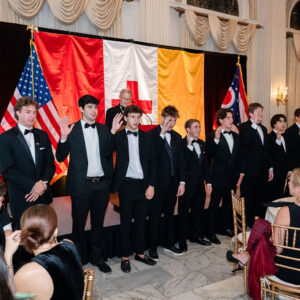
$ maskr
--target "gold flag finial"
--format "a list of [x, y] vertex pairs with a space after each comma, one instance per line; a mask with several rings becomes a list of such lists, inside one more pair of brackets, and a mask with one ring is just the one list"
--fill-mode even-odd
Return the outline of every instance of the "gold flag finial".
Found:
[[238, 59], [237, 64], [240, 64], [240, 56], [238, 56]]
[[27, 25], [27, 26], [26, 30], [30, 30], [31, 34], [31, 40], [34, 41], [34, 31], [38, 32], [38, 27], [34, 25]]

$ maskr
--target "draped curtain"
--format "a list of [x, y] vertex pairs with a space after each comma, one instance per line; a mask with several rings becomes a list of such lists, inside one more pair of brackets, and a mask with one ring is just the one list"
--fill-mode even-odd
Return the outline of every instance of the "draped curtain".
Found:
[[[47, 0], [47, 1], [52, 13], [59, 22], [65, 25], [74, 24], [82, 15], [85, 12], [91, 23], [100, 31], [106, 31], [110, 30], [120, 13], [122, 4], [122, 0], [82, 0]], [[32, 19], [38, 14], [45, 4], [46, 0], [11, 0], [7, 0], [14, 12], [23, 18], [28, 19]]]

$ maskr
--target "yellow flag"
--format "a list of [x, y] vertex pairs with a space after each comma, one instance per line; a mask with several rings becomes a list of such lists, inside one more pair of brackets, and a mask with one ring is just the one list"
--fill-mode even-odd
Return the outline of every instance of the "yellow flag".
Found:
[[174, 105], [179, 111], [180, 118], [178, 119], [174, 129], [184, 137], [186, 134], [184, 126], [185, 121], [192, 118], [200, 121], [201, 127], [201, 133], [200, 138], [205, 139], [204, 99], [204, 54], [192, 53], [180, 50], [158, 49], [158, 116], [160, 122], [161, 116], [161, 112], [164, 107], [168, 105]]

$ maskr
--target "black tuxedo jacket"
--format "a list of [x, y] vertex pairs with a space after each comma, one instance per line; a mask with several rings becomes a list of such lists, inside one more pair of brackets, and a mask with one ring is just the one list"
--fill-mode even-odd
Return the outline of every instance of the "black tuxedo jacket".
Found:
[[[87, 176], [88, 163], [86, 147], [84, 139], [83, 131], [80, 119], [79, 121], [75, 123], [74, 127], [67, 139], [66, 142], [62, 143], [59, 141], [57, 148], [56, 155], [56, 159], [60, 162], [64, 161], [70, 153], [70, 158], [66, 185], [68, 193], [72, 196], [79, 196], [82, 194], [85, 180]], [[105, 180], [110, 184], [112, 179], [113, 169], [113, 165], [112, 156], [108, 154], [107, 147], [108, 140], [109, 136], [108, 130], [106, 126], [96, 122], [96, 129], [98, 133], [99, 141], [100, 158], [102, 167], [104, 172]]]
[[271, 161], [273, 168], [274, 174], [274, 178], [278, 177], [281, 178], [286, 177], [288, 172], [290, 169], [289, 155], [289, 151], [287, 143], [285, 136], [284, 137], [285, 139], [286, 151], [284, 150], [283, 145], [279, 146], [276, 142], [277, 134], [272, 130], [268, 135], [267, 138], [267, 145], [266, 143], [268, 153], [271, 159]]
[[190, 150], [187, 146], [188, 144], [186, 136], [183, 140], [183, 147], [185, 159], [186, 173], [186, 190], [196, 190], [201, 184], [202, 188], [205, 179], [207, 183], [211, 183], [211, 176], [208, 163], [205, 146], [205, 142], [199, 139], [198, 138], [197, 142], [200, 146], [201, 154], [199, 158], [196, 152]]
[[[114, 107], [109, 108], [106, 113], [106, 117], [105, 124], [108, 128], [109, 130], [110, 131], [112, 127], [112, 123], [115, 116], [119, 113], [123, 113], [123, 111], [121, 109], [120, 104]], [[126, 121], [125, 123], [124, 118], [122, 118], [123, 124], [121, 125], [126, 125]]]
[[[129, 150], [127, 134], [125, 128], [115, 134], [110, 134], [110, 152], [116, 151], [116, 163], [113, 178], [112, 188], [112, 192], [118, 192], [122, 185], [127, 172], [128, 167], [129, 163]], [[154, 186], [155, 182], [156, 163], [150, 136], [149, 133], [139, 130], [138, 143], [139, 141], [139, 155], [144, 177], [144, 181], [145, 190], [149, 185]]]
[[244, 170], [243, 174], [250, 176], [263, 176], [263, 179], [268, 180], [268, 171], [272, 166], [271, 160], [268, 153], [266, 145], [267, 143], [267, 129], [263, 125], [259, 125], [263, 131], [264, 139], [264, 143], [262, 143], [261, 139], [257, 130], [253, 129], [251, 120], [248, 120], [240, 125], [239, 129], [240, 131], [239, 138], [240, 136], [240, 142], [242, 146], [243, 158]]
[[237, 181], [240, 173], [243, 172], [243, 168], [241, 156], [241, 148], [238, 134], [232, 131], [233, 141], [234, 141], [232, 153], [230, 151], [229, 146], [223, 134], [221, 132], [220, 140], [217, 145], [214, 140], [215, 136], [215, 132], [211, 132], [207, 137], [206, 146], [207, 153], [211, 160], [210, 168], [212, 176], [213, 189], [222, 189], [226, 187], [229, 188], [234, 188]]
[[[13, 212], [16, 208], [19, 211], [25, 210], [29, 205], [40, 203], [45, 203], [47, 204], [52, 202], [52, 196], [49, 184], [54, 174], [56, 169], [50, 141], [47, 133], [34, 127], [33, 132], [35, 143], [35, 159], [36, 163], [34, 163], [29, 147], [25, 139], [18, 126], [16, 126], [0, 135], [0, 169], [3, 176], [7, 179], [11, 207]], [[40, 180], [48, 182], [48, 187], [44, 194], [41, 196], [33, 203], [26, 202], [25, 195], [31, 191], [35, 183]]]
[[300, 167], [300, 142], [299, 127], [296, 125], [298, 124], [294, 124], [288, 128], [285, 133], [285, 136], [289, 151], [290, 159], [290, 170]]
[[[156, 175], [156, 187], [167, 188], [169, 185], [171, 178], [171, 167], [170, 158], [168, 153], [165, 147], [165, 140], [160, 137], [161, 127], [157, 126], [150, 130], [149, 132], [151, 135], [155, 153], [157, 164]], [[171, 149], [173, 158], [174, 174], [176, 180], [181, 181], [186, 181], [186, 173], [184, 153], [183, 148], [181, 135], [171, 129]]]

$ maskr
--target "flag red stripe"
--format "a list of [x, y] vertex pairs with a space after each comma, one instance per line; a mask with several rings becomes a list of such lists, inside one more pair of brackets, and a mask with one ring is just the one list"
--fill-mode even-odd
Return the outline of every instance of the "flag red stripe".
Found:
[[49, 108], [47, 104], [43, 106], [42, 109], [44, 109], [45, 112], [48, 118], [51, 123], [51, 124], [59, 135], [60, 133], [60, 127], [59, 125], [53, 116], [50, 110], [49, 109]]
[[48, 135], [51, 143], [56, 150], [57, 147], [57, 142], [52, 135], [48, 128], [45, 124], [43, 119], [39, 113], [37, 115], [37, 119], [40, 124], [42, 129], [47, 132]]

